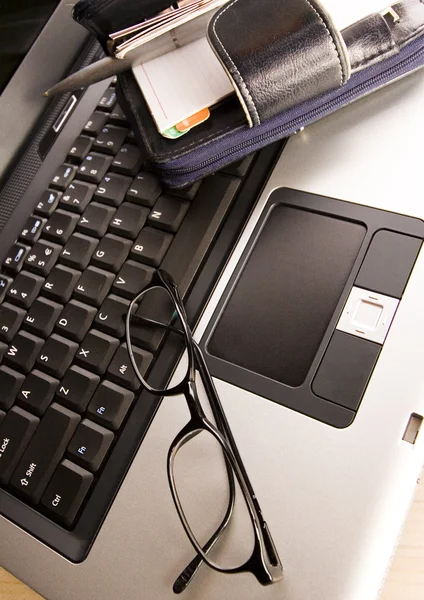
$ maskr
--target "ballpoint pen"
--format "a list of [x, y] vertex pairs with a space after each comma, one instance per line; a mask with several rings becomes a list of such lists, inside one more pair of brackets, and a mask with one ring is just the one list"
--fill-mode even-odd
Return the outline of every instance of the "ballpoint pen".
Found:
[[[176, 4], [177, 8], [170, 6], [157, 15], [129, 28], [111, 34], [108, 44], [109, 50], [115, 55], [105, 57], [86, 67], [72, 74], [44, 92], [44, 96], [50, 97], [58, 94], [67, 92], [96, 83], [130, 69], [135, 64], [141, 60], [145, 52], [143, 46], [149, 42], [172, 29], [225, 4], [228, 0], [183, 0]], [[125, 40], [121, 44], [115, 47], [116, 42], [123, 39]], [[129, 35], [129, 39], [124, 39]]]

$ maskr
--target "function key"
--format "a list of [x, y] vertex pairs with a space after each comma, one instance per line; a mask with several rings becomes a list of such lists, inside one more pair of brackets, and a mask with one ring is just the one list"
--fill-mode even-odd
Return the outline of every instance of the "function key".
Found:
[[87, 207], [96, 189], [94, 184], [77, 181], [73, 181], [65, 191], [60, 201], [60, 206], [73, 212], [81, 214]]
[[114, 87], [108, 87], [105, 91], [99, 101], [97, 108], [101, 110], [108, 111], [112, 111], [116, 104], [117, 100], [117, 96]]
[[135, 176], [140, 169], [142, 162], [141, 152], [137, 146], [130, 144], [126, 144], [119, 150], [112, 163], [112, 169], [117, 172], [127, 175]]
[[3, 267], [8, 271], [14, 274], [18, 273], [22, 268], [26, 257], [30, 249], [28, 246], [23, 245], [19, 243], [15, 243], [10, 249], [3, 262]]
[[78, 427], [67, 449], [67, 454], [71, 459], [92, 472], [96, 472], [100, 467], [105, 457], [114, 438], [114, 434], [108, 430], [85, 418]]
[[65, 459], [60, 463], [52, 477], [41, 500], [41, 504], [53, 519], [67, 526], [71, 526], [89, 490], [93, 480], [93, 475], [77, 465]]
[[130, 391], [114, 384], [108, 381], [103, 381], [95, 393], [93, 398], [88, 407], [87, 412], [90, 418], [102, 425], [113, 430], [119, 429], [134, 399], [134, 394]]
[[83, 129], [86, 134], [97, 136], [105, 124], [108, 116], [105, 112], [95, 111], [87, 122]]
[[92, 235], [100, 238], [104, 236], [109, 226], [110, 221], [115, 213], [115, 209], [109, 206], [99, 204], [93, 201], [87, 208], [83, 215], [80, 218], [76, 229], [90, 236]]
[[182, 200], [169, 196], [163, 195], [157, 201], [148, 218], [149, 224], [173, 233], [177, 231], [190, 205], [187, 201]]
[[130, 178], [120, 174], [109, 172], [102, 180], [95, 194], [95, 199], [106, 204], [117, 207], [121, 204], [125, 197], [125, 195], [131, 183], [131, 179]]
[[106, 125], [101, 131], [94, 143], [94, 149], [114, 156], [119, 150], [124, 142], [128, 134], [128, 129], [123, 128], [112, 125]]
[[52, 180], [50, 185], [61, 190], [65, 190], [70, 183], [73, 179], [77, 170], [77, 166], [67, 164], [65, 163], [59, 167], [55, 175]]
[[36, 207], [35, 212], [40, 215], [46, 217], [50, 216], [57, 206], [62, 193], [55, 190], [49, 190], [44, 191]]
[[119, 125], [124, 125], [128, 126], [128, 122], [126, 117], [120, 105], [116, 104], [114, 108], [111, 112], [108, 117], [108, 121], [114, 124]]
[[87, 136], [81, 135], [76, 139], [71, 148], [68, 155], [69, 160], [76, 162], [81, 162], [87, 155], [91, 149], [93, 143], [93, 139]]
[[38, 240], [40, 236], [46, 220], [35, 216], [28, 217], [28, 219], [24, 227], [19, 236], [20, 240], [29, 243], [34, 243]]
[[8, 288], [11, 284], [13, 280], [9, 277], [5, 275], [1, 274], [0, 275], [0, 302], [2, 302], [6, 294]]
[[112, 157], [92, 152], [93, 153], [88, 154], [81, 165], [78, 170], [78, 177], [92, 183], [99, 184], [102, 179], [105, 175], [112, 161]]
[[152, 207], [160, 195], [162, 190], [160, 182], [155, 176], [148, 173], [144, 173], [142, 172], [137, 175], [133, 181], [127, 193], [126, 197], [129, 201], [140, 204], [144, 206]]

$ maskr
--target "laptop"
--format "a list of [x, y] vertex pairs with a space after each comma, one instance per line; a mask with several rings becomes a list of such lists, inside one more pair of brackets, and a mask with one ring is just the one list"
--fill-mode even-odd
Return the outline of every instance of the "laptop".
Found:
[[[163, 190], [159, 182], [142, 168], [142, 158], [131, 129], [118, 104], [113, 79], [47, 103], [40, 94], [67, 72], [99, 57], [99, 45], [70, 20], [69, 4], [64, 0], [45, 14], [46, 23], [0, 98], [1, 154], [0, 228], [1, 287], [0, 442], [0, 564], [47, 599], [87, 598], [172, 599], [174, 580], [193, 557], [193, 550], [182, 528], [170, 494], [165, 464], [170, 443], [190, 418], [182, 398], [152, 398], [130, 378], [121, 318], [133, 296], [159, 265], [171, 273], [180, 288], [195, 336], [206, 358], [241, 455], [284, 567], [283, 580], [264, 588], [249, 574], [224, 575], [202, 566], [184, 594], [187, 599], [360, 600], [378, 597], [423, 465], [424, 376], [422, 369], [424, 318], [421, 308], [424, 280], [421, 162], [423, 72], [415, 73], [295, 134], [288, 142], [273, 145], [183, 191]], [[139, 337], [139, 353], [159, 383], [178, 376], [177, 354], [157, 337]], [[380, 6], [365, 0], [345, 5], [327, 0], [340, 28]], [[199, 524], [223, 499], [212, 486], [206, 502], [192, 502], [193, 517]], [[208, 466], [196, 472], [200, 484], [210, 481]], [[183, 460], [188, 468], [195, 462], [189, 453]], [[95, 174], [83, 168], [96, 160]], [[86, 440], [96, 440], [94, 457]], [[113, 151], [104, 152], [104, 143], [112, 141]]]

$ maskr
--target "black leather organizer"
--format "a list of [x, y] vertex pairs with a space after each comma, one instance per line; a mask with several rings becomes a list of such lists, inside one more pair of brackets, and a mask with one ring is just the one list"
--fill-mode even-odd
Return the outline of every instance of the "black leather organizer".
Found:
[[[347, 427], [353, 422], [390, 327], [391, 319], [384, 311], [390, 306], [395, 310], [403, 294], [424, 238], [424, 221], [410, 217], [289, 189], [278, 189], [272, 193], [215, 311], [201, 342], [213, 375], [228, 382], [337, 428]], [[380, 340], [370, 339], [378, 329]], [[359, 289], [362, 301], [352, 296]], [[353, 329], [346, 325], [346, 319], [353, 322]]]
[[[212, 11], [139, 47], [138, 61], [148, 60], [206, 35], [236, 92], [212, 109], [210, 118], [178, 139], [166, 139], [158, 131], [131, 70], [118, 75], [120, 102], [132, 124], [145, 155], [146, 165], [171, 186], [182, 187], [272, 142], [290, 135], [302, 127], [424, 65], [424, 5], [421, 0], [404, 0], [381, 12], [372, 14], [340, 32], [327, 12], [316, 0], [230, 0], [216, 12]], [[74, 19], [97, 35], [106, 51], [111, 52], [110, 34], [118, 29], [135, 24], [164, 8], [163, 0], [81, 0], [74, 7]]]

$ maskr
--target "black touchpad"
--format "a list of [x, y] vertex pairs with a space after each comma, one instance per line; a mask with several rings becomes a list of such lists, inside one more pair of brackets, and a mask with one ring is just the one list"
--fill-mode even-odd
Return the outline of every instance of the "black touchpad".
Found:
[[269, 215], [220, 318], [207, 347], [209, 353], [221, 359], [293, 387], [300, 386], [304, 381], [345, 286], [366, 233], [366, 227], [358, 223], [294, 207], [279, 204], [274, 207]]

